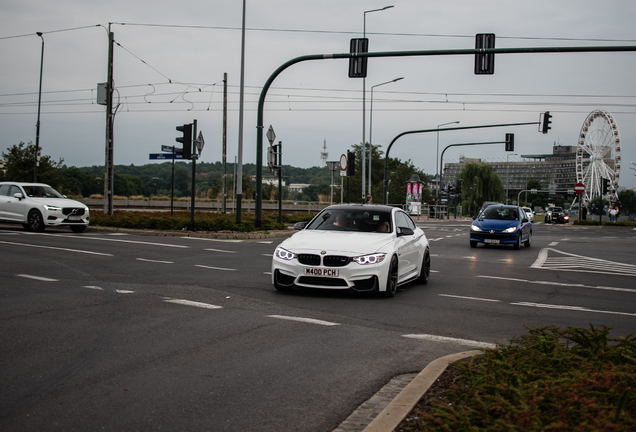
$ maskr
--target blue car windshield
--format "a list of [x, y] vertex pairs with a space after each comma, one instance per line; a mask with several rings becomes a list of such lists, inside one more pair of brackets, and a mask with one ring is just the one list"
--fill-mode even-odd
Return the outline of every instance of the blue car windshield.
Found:
[[511, 220], [519, 220], [519, 213], [517, 209], [491, 206], [483, 210], [479, 217], [481, 219]]
[[361, 232], [388, 233], [392, 232], [391, 215], [390, 211], [384, 211], [365, 209], [327, 209], [317, 216], [306, 228], [308, 230], [322, 230], [345, 231]]

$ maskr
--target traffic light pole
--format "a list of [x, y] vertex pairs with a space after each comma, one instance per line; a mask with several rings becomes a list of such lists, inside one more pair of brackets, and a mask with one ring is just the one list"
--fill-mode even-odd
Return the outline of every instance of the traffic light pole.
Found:
[[[398, 51], [390, 52], [344, 53], [304, 55], [290, 60], [278, 67], [270, 76], [264, 85], [259, 98], [257, 116], [256, 181], [255, 227], [260, 228], [262, 224], [262, 172], [263, 150], [263, 116], [265, 99], [268, 91], [276, 77], [292, 65], [305, 61], [333, 59], [347, 59], [359, 57], [397, 57], [420, 56], [462, 55], [491, 54], [551, 53], [558, 53], [607, 52], [619, 52], [636, 51], [636, 46], [594, 46], [590, 47], [537, 47], [515, 48], [472, 49], [438, 50]], [[237, 208], [240, 209], [241, 195], [237, 195]], [[386, 188], [386, 169], [385, 171], [385, 190]], [[386, 200], [386, 193], [383, 198]], [[388, 151], [386, 156], [388, 160]]]
[[[538, 122], [526, 122], [524, 123], [498, 124], [494, 125], [484, 125], [472, 126], [454, 127], [441, 129], [437, 128], [433, 129], [420, 130], [406, 131], [399, 134], [393, 139], [387, 148], [385, 156], [384, 178], [383, 183], [383, 203], [387, 205], [388, 177], [388, 165], [390, 149], [393, 145], [400, 137], [411, 134], [454, 130], [477, 129], [485, 128], [506, 127], [528, 125], [535, 125], [540, 123]], [[444, 170], [443, 169], [440, 165], [440, 170]], [[472, 144], [473, 146], [480, 143]], [[502, 143], [501, 141], [496, 143]], [[471, 145], [470, 143], [465, 145]], [[443, 158], [443, 151], [442, 156]]]

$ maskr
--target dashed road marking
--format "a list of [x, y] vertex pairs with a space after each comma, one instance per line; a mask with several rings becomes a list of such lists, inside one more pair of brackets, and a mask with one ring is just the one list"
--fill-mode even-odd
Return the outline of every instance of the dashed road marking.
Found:
[[134, 291], [128, 290], [115, 290], [116, 293], [121, 294], [130, 294], [134, 293]]
[[511, 303], [511, 305], [524, 306], [539, 308], [543, 308], [563, 310], [577, 311], [586, 312], [621, 315], [632, 316], [636, 316], [636, 313], [631, 313], [611, 311], [596, 310], [583, 307], [572, 306], [558, 305], [543, 304], [526, 302], [519, 302], [517, 303]]
[[567, 283], [547, 281], [530, 280], [515, 278], [479, 275], [475, 277], [486, 278], [504, 280], [514, 282], [518, 282], [534, 284], [568, 287], [581, 288], [603, 290], [612, 291], [629, 292], [636, 293], [636, 289], [624, 288], [617, 287], [597, 286], [590, 286], [582, 284], [574, 283]]
[[233, 254], [238, 252], [236, 251], [225, 250], [215, 249], [207, 248], [203, 250], [216, 252], [223, 253], [228, 253]]
[[31, 275], [21, 274], [17, 274], [16, 276], [30, 279], [47, 282], [55, 282], [59, 280], [57, 279], [55, 279], [37, 276]]
[[337, 326], [341, 324], [336, 323], [320, 320], [300, 317], [276, 315], [267, 315], [267, 317], [272, 318], [300, 322], [320, 325], [325, 326]]
[[103, 288], [96, 286], [83, 286], [83, 288], [91, 289], [96, 290], [102, 290], [103, 292]]
[[237, 271], [237, 269], [225, 268], [209, 266], [201, 265], [196, 265], [194, 266], [199, 267], [209, 269], [227, 271]]
[[136, 258], [136, 260], [140, 261], [156, 263], [171, 264], [172, 264], [175, 262], [169, 261], [153, 260], [141, 258]]
[[176, 304], [201, 308], [208, 309], [222, 309], [222, 306], [214, 305], [206, 303], [193, 301], [182, 299], [177, 299], [165, 298], [164, 302]]
[[[89, 251], [72, 249], [47, 246], [37, 245], [22, 243], [8, 242], [4, 241], [0, 241], [0, 243], [5, 244], [21, 246], [37, 248], [56, 250], [71, 252], [88, 254], [106, 256], [114, 256], [111, 254]], [[79, 238], [81, 237], [76, 237]]]
[[[568, 271], [614, 275], [636, 276], [636, 265], [621, 263], [564, 252], [549, 248], [542, 248], [537, 259], [530, 267], [535, 268], [549, 270]], [[549, 252], [560, 254], [561, 255], [549, 257]]]
[[439, 294], [439, 296], [455, 298], [462, 299], [474, 300], [490, 302], [501, 302], [501, 300], [491, 299], [473, 297], [463, 296], [444, 294]]

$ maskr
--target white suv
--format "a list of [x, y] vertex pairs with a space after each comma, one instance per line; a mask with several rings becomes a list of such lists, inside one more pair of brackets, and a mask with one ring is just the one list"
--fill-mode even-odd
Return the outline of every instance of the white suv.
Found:
[[522, 208], [525, 212], [530, 222], [534, 222], [534, 212], [528, 207], [522, 207]]
[[89, 210], [87, 206], [77, 201], [68, 199], [47, 184], [38, 183], [0, 182], [0, 222], [10, 222], [21, 223], [25, 229], [30, 231], [41, 232], [47, 227], [54, 227], [69, 226], [74, 233], [82, 233], [89, 224]]

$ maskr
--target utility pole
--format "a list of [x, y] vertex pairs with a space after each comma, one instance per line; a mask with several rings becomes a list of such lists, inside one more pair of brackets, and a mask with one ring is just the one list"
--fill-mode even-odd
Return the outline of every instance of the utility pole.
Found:
[[42, 42], [41, 53], [40, 76], [39, 84], [38, 105], [38, 110], [36, 128], [35, 158], [34, 173], [34, 182], [37, 182], [38, 170], [40, 159], [40, 148], [39, 144], [40, 132], [40, 116], [41, 104], [42, 86], [42, 82], [44, 47], [44, 41], [42, 32], [35, 33], [41, 38]]
[[223, 171], [222, 186], [222, 213], [226, 214], [227, 185], [227, 165], [226, 161], [227, 153], [227, 73], [224, 73], [224, 80], [223, 113], [223, 127], [222, 160]]
[[191, 146], [192, 150], [192, 177], [191, 200], [191, 210], [190, 231], [194, 231], [194, 218], [195, 208], [196, 186], [196, 168], [197, 152], [196, 154], [197, 146], [192, 144], [194, 140], [196, 140], [197, 126], [197, 122], [196, 118], [193, 122], [192, 137], [192, 141], [188, 143], [183, 142], [184, 148], [186, 145]]
[[114, 175], [114, 155], [113, 128], [114, 124], [113, 101], [113, 58], [114, 34], [110, 30], [110, 22], [109, 24], [108, 34], [109, 40], [108, 67], [107, 75], [106, 92], [107, 103], [106, 106], [106, 138], [105, 161], [104, 190], [104, 214], [113, 215]]

